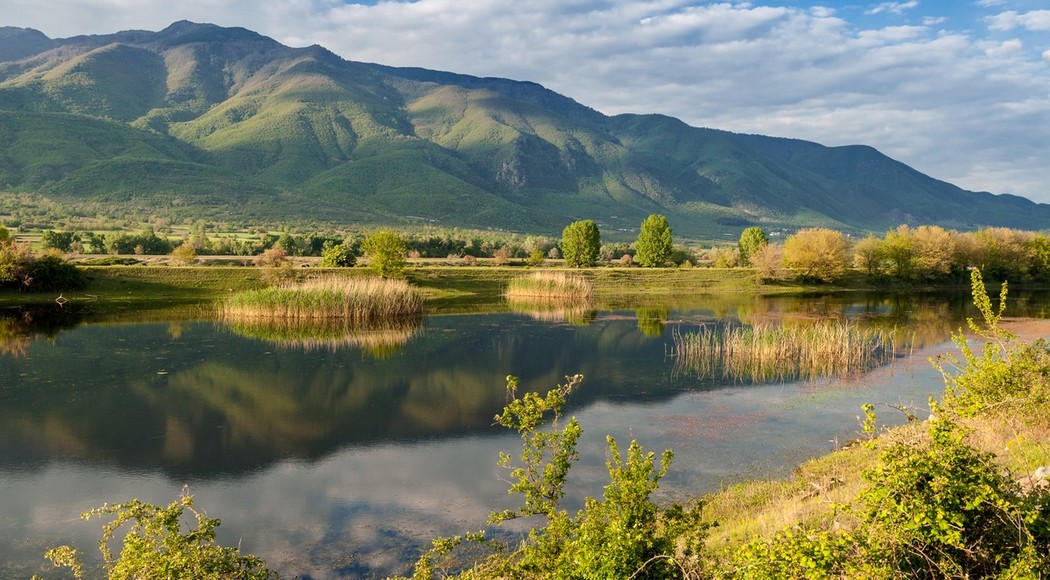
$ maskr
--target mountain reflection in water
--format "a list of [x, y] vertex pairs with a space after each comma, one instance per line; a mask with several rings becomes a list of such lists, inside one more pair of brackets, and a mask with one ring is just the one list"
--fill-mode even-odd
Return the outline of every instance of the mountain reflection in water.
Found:
[[[25, 577], [43, 571], [41, 554], [49, 546], [71, 542], [90, 553], [98, 536], [99, 522], [79, 522], [77, 514], [100, 504], [134, 498], [160, 503], [171, 502], [184, 482], [209, 514], [223, 519], [218, 538], [264, 557], [288, 575], [363, 577], [400, 572], [433, 537], [477, 528], [490, 510], [508, 506], [509, 499], [494, 462], [500, 450], [515, 450], [518, 438], [493, 426], [492, 418], [506, 402], [505, 375], [518, 375], [525, 389], [550, 389], [568, 374], [583, 373], [585, 382], [569, 403], [585, 430], [580, 459], [570, 478], [570, 509], [584, 495], [599, 495], [605, 476], [604, 435], [637, 439], [650, 449], [675, 448], [676, 462], [662, 486], [663, 496], [712, 490], [726, 480], [782, 470], [855, 434], [860, 403], [921, 404], [944, 385], [924, 361], [924, 350], [941, 345], [966, 316], [967, 297], [851, 297], [717, 298], [687, 310], [652, 308], [561, 317], [510, 313], [430, 317], [413, 327], [381, 330], [374, 343], [353, 329], [246, 329], [193, 320], [76, 325], [76, 316], [18, 312], [0, 313], [0, 536], [0, 575]], [[850, 380], [757, 384], [677, 373], [668, 354], [673, 332], [706, 326], [800, 324], [822, 319], [848, 319], [879, 328], [911, 329], [916, 357]], [[1011, 303], [1010, 314], [1039, 313], [1045, 301], [1033, 298]]]

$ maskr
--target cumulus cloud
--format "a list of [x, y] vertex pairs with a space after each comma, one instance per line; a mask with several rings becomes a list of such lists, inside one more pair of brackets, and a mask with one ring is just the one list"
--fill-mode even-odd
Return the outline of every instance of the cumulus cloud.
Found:
[[899, 15], [904, 13], [905, 11], [916, 8], [919, 4], [917, 0], [909, 0], [911, 1], [899, 2], [885, 2], [877, 5], [866, 11], [865, 14], [870, 15], [875, 15], [883, 13], [889, 13]]
[[[253, 29], [290, 45], [320, 44], [348, 59], [535, 81], [610, 115], [627, 112], [671, 114], [693, 125], [808, 139], [830, 145], [866, 143], [925, 172], [968, 188], [1017, 193], [1050, 202], [1050, 169], [1041, 161], [1050, 158], [1050, 71], [1050, 57], [1011, 38], [984, 39], [971, 30], [942, 29], [945, 20], [927, 10], [920, 26], [862, 26], [833, 9], [731, 2], [701, 4], [688, 0], [533, 0], [527, 3], [510, 0], [446, 0], [384, 1], [371, 5], [329, 0], [284, 0], [259, 4], [240, 0], [139, 1], [133, 8], [123, 0], [52, 0], [46, 5], [29, 0], [16, 0], [4, 13], [8, 24], [37, 27], [54, 36], [138, 28], [158, 29], [182, 18]], [[999, 32], [1016, 29], [1041, 30], [1050, 10], [1005, 11], [988, 18], [987, 25]], [[917, 2], [884, 2], [869, 9], [890, 15], [917, 8]], [[981, 0], [978, 4], [989, 8], [999, 3]]]
[[990, 29], [1000, 31], [1008, 31], [1019, 27], [1031, 31], [1050, 31], [1050, 10], [1035, 10], [1030, 12], [1020, 13], [1013, 11], [1007, 11], [988, 17], [987, 21]]

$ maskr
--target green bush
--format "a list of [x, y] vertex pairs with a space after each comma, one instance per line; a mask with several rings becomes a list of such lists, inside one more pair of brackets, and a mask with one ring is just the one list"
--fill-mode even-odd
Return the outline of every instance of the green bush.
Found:
[[[82, 514], [83, 519], [112, 516], [113, 520], [104, 525], [99, 545], [107, 578], [114, 579], [136, 578], [144, 580], [182, 578], [211, 579], [265, 579], [278, 577], [276, 573], [268, 569], [263, 561], [252, 555], [241, 555], [238, 548], [215, 546], [215, 529], [221, 522], [194, 510], [192, 498], [184, 492], [180, 498], [165, 508], [134, 500], [121, 504], [107, 505]], [[77, 551], [69, 546], [62, 546], [48, 551], [44, 556], [56, 566], [69, 568], [78, 580], [86, 577], [85, 570]], [[126, 525], [131, 526], [124, 538], [119, 556], [114, 556], [110, 547], [118, 531]], [[192, 513], [196, 524], [195, 528], [184, 531], [182, 520], [186, 510]]]
[[8, 241], [0, 243], [0, 288], [16, 289], [22, 291], [61, 291], [82, 289], [86, 284], [86, 279], [80, 270], [59, 256], [52, 254], [45, 254], [39, 257], [32, 253], [26, 245]]
[[460, 578], [558, 578], [571, 579], [644, 578], [676, 578], [685, 575], [677, 557], [696, 557], [704, 538], [707, 526], [700, 524], [700, 505], [687, 510], [678, 505], [662, 512], [649, 498], [671, 465], [672, 451], [665, 451], [657, 468], [654, 455], [633, 440], [624, 455], [612, 437], [607, 438], [610, 459], [607, 463], [610, 480], [601, 499], [587, 498], [583, 509], [573, 516], [559, 506], [570, 467], [577, 457], [576, 444], [582, 430], [574, 417], [559, 428], [561, 412], [571, 392], [583, 378], [578, 374], [545, 395], [530, 393], [516, 397], [517, 378], [508, 376], [508, 389], [513, 399], [495, 419], [500, 425], [520, 432], [523, 446], [517, 464], [508, 453], [501, 453], [498, 465], [510, 471], [510, 492], [522, 496], [520, 508], [491, 513], [489, 523], [498, 524], [517, 517], [544, 516], [546, 525], [534, 529], [517, 549], [484, 540], [480, 533], [434, 541], [434, 548], [418, 561], [413, 579], [431, 580], [451, 553], [467, 541], [486, 545], [494, 553], [486, 561], [460, 573]]
[[322, 259], [321, 263], [322, 267], [353, 267], [356, 263], [356, 256], [351, 246], [347, 243], [333, 244], [326, 243], [321, 252]]

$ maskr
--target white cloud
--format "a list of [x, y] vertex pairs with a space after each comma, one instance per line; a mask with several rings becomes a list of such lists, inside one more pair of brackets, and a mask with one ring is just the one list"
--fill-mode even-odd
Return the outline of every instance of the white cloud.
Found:
[[882, 13], [889, 13], [899, 15], [903, 14], [905, 11], [916, 8], [919, 4], [917, 0], [911, 0], [903, 2], [885, 2], [877, 5], [864, 12], [868, 15], [876, 15]]
[[[535, 81], [608, 114], [657, 112], [676, 116], [693, 125], [808, 139], [831, 145], [864, 142], [937, 178], [950, 179], [963, 187], [1013, 192], [1050, 201], [1050, 73], [1050, 55], [1026, 48], [1019, 40], [983, 39], [971, 32], [939, 29], [928, 20], [925, 25], [867, 28], [848, 21], [831, 8], [800, 8], [729, 2], [702, 4], [689, 0], [650, 0], [627, 2], [612, 0], [421, 0], [363, 5], [331, 0], [287, 0], [259, 4], [242, 0], [186, 0], [179, 4], [158, 0], [50, 0], [46, 6], [33, 0], [10, 0], [4, 15], [7, 24], [40, 28], [52, 36], [110, 32], [125, 28], [159, 29], [178, 18], [246, 27], [293, 45], [320, 44], [349, 59]], [[1041, 26], [1044, 11], [1002, 13], [987, 21], [1004, 29]], [[906, 10], [913, 2], [890, 2], [878, 5]]]
[[1006, 0], [978, 0], [976, 3], [978, 6], [987, 8], [990, 7], [994, 7], [1004, 5], [1006, 2]]
[[1037, 10], [1024, 13], [1020, 13], [1013, 11], [1006, 11], [986, 18], [990, 29], [998, 31], [1008, 31], [1020, 27], [1030, 31], [1050, 31], [1050, 10]]
[[985, 48], [985, 53], [991, 57], [1005, 57], [1015, 55], [1021, 53], [1023, 49], [1023, 42], [1019, 39], [1011, 39], [1000, 43], [992, 44]]

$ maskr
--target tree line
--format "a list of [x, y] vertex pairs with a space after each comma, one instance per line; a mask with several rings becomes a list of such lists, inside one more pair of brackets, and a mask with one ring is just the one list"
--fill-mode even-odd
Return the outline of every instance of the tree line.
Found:
[[725, 261], [753, 267], [765, 280], [782, 280], [792, 277], [823, 282], [835, 282], [852, 270], [872, 278], [924, 283], [966, 278], [968, 270], [978, 268], [990, 278], [1050, 282], [1050, 238], [1046, 234], [999, 227], [988, 228], [972, 232], [960, 232], [937, 226], [924, 225], [916, 227], [901, 225], [882, 236], [869, 235], [859, 240], [853, 240], [840, 232], [824, 228], [803, 229], [786, 238], [783, 244], [771, 244], [761, 228], [754, 227], [744, 230], [735, 250], [721, 250], [732, 254]]

